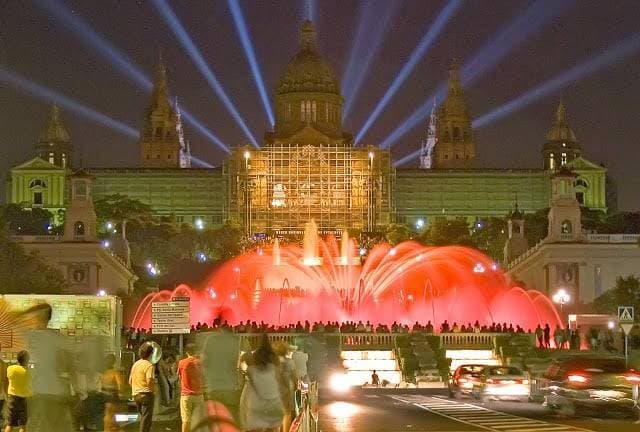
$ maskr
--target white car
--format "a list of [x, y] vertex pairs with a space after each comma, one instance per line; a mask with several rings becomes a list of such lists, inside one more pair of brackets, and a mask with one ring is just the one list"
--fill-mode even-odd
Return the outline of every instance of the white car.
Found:
[[507, 400], [528, 401], [530, 396], [530, 382], [529, 375], [518, 367], [510, 366], [488, 366], [482, 370], [478, 380], [474, 382], [474, 386], [472, 392], [473, 397], [481, 401], [494, 400]]

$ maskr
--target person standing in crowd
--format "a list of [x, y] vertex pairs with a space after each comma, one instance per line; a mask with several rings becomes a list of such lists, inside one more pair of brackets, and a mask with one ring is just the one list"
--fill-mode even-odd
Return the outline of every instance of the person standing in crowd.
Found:
[[544, 346], [544, 332], [539, 323], [535, 330], [535, 335], [537, 339], [539, 348], [543, 348]]
[[189, 343], [186, 347], [186, 351], [187, 357], [179, 361], [178, 366], [177, 373], [181, 386], [180, 409], [182, 424], [182, 432], [191, 432], [191, 424], [199, 421], [203, 414], [204, 401], [203, 392], [204, 391], [202, 366], [200, 360], [196, 355], [196, 348], [195, 344]]
[[292, 354], [292, 359], [294, 363], [295, 372], [297, 380], [303, 382], [307, 384], [309, 383], [308, 372], [308, 359], [309, 357], [302, 347], [296, 347]]
[[553, 336], [554, 336], [554, 340], [556, 349], [562, 349], [564, 344], [564, 330], [558, 325], [556, 325]]
[[277, 374], [278, 366], [278, 359], [272, 348], [267, 335], [263, 334], [259, 347], [252, 354], [247, 360], [248, 365], [245, 378], [245, 382], [240, 401], [240, 415], [241, 425], [246, 432], [277, 432], [282, 424], [285, 412], [280, 392]]
[[28, 368], [29, 358], [28, 352], [23, 350], [17, 354], [17, 364], [9, 366], [6, 373], [8, 381], [7, 394], [8, 392], [8, 407], [7, 424], [5, 428], [5, 432], [11, 432], [13, 428], [19, 428], [19, 432], [26, 432], [26, 427], [28, 419], [27, 404], [27, 399], [33, 396], [32, 382], [31, 375]]
[[295, 402], [295, 391], [297, 387], [297, 382], [295, 374], [295, 366], [293, 360], [289, 357], [290, 351], [289, 344], [283, 341], [278, 341], [273, 345], [273, 349], [279, 360], [278, 371], [278, 377], [281, 397], [285, 411], [282, 427], [282, 432], [289, 432], [290, 427], [294, 417], [295, 411], [294, 400]]
[[[241, 349], [240, 344], [240, 338], [236, 335], [223, 329], [220, 333], [208, 335], [203, 346], [202, 357], [202, 362], [206, 384], [207, 394], [207, 399], [217, 401], [225, 405], [236, 419], [239, 419], [238, 415], [240, 394], [241, 390], [238, 369], [238, 353]], [[249, 347], [244, 351], [250, 351]]]
[[155, 385], [154, 380], [155, 370], [155, 366], [150, 360], [154, 350], [153, 346], [149, 343], [143, 343], [139, 349], [139, 355], [140, 359], [135, 362], [131, 369], [129, 381], [140, 418], [140, 432], [150, 432], [152, 425], [154, 405], [154, 397]]
[[[0, 417], [4, 411], [4, 407], [7, 397], [8, 382], [7, 375], [7, 367], [5, 362], [0, 358]], [[0, 422], [1, 425], [1, 419]]]
[[105, 369], [101, 377], [101, 390], [105, 401], [104, 414], [104, 432], [118, 431], [118, 426], [115, 420], [116, 410], [122, 394], [124, 386], [124, 380], [120, 371], [115, 368], [116, 358], [114, 354], [108, 354], [105, 359]]
[[377, 387], [381, 386], [380, 385], [380, 380], [376, 370], [373, 370], [371, 378], [372, 378], [372, 386]]
[[544, 347], [548, 349], [550, 348], [551, 330], [549, 324], [547, 323], [544, 328], [543, 330], [544, 336]]

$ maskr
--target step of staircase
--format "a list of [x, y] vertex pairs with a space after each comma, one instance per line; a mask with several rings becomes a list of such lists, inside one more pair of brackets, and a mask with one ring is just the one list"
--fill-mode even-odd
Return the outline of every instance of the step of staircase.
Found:
[[341, 354], [343, 365], [346, 371], [347, 378], [352, 386], [360, 386], [371, 383], [371, 376], [375, 370], [381, 382], [386, 380], [392, 385], [396, 385], [400, 383], [402, 379], [402, 375], [394, 352], [390, 350], [374, 350], [370, 351], [342, 351]]

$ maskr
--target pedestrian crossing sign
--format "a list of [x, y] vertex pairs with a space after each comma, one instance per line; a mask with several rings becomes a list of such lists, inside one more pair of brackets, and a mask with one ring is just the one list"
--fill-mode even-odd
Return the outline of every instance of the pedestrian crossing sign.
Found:
[[633, 323], [634, 321], [634, 307], [632, 306], [619, 306], [618, 309], [618, 321], [621, 323]]

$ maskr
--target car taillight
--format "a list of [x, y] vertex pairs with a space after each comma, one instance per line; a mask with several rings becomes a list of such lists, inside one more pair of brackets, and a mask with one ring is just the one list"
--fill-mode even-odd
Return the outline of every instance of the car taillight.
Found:
[[589, 377], [581, 374], [569, 374], [567, 377], [567, 381], [571, 382], [572, 383], [582, 384], [587, 382], [591, 379]]
[[626, 376], [625, 374], [625, 379], [629, 382], [633, 384], [640, 384], [640, 375], [634, 374], [627, 374]]

